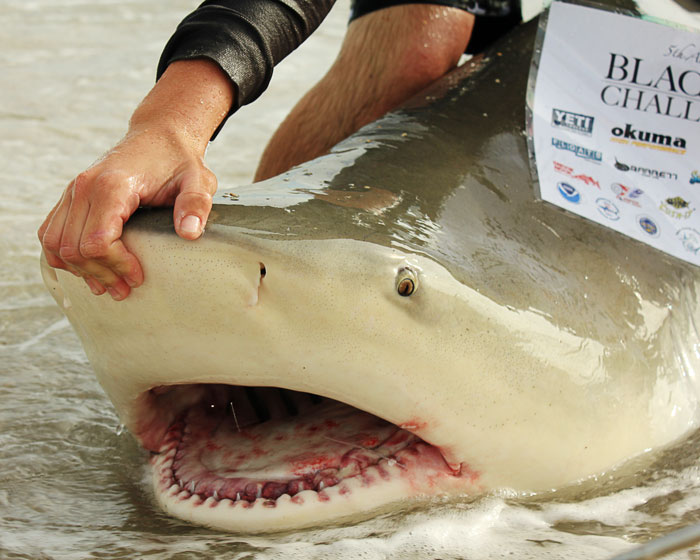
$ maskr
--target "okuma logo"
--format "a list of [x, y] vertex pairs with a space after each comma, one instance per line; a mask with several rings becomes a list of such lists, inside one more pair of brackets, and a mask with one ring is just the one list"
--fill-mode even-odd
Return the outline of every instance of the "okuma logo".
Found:
[[626, 144], [630, 144], [639, 147], [646, 147], [681, 154], [686, 153], [686, 140], [681, 137], [674, 137], [670, 135], [662, 133], [645, 131], [634, 128], [632, 124], [627, 123], [624, 128], [620, 127], [614, 127], [611, 131], [613, 136], [612, 140], [619, 143]]
[[662, 201], [659, 207], [661, 211], [675, 219], [686, 219], [690, 217], [695, 210], [695, 208], [691, 208], [690, 203], [680, 196], [676, 196], [674, 197], [670, 197]]
[[602, 162], [602, 152], [590, 149], [552, 137], [552, 145], [558, 149], [568, 151], [573, 153], [578, 157], [598, 163]]
[[577, 189], [568, 183], [562, 181], [558, 183], [557, 187], [562, 197], [566, 200], [575, 204], [577, 204], [580, 202], [581, 198], [580, 194]]
[[656, 169], [641, 167], [625, 163], [620, 161], [615, 156], [615, 163], [614, 165], [616, 169], [623, 172], [627, 172], [631, 171], [646, 177], [657, 179], [674, 180], [678, 179], [677, 173], [666, 171], [661, 171]]
[[552, 126], [559, 128], [563, 128], [578, 133], [584, 134], [589, 136], [592, 134], [594, 122], [594, 117], [588, 115], [576, 113], [554, 108], [552, 112]]

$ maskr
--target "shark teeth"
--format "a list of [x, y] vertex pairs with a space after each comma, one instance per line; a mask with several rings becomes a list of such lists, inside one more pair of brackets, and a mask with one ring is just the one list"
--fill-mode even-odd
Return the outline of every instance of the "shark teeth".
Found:
[[[260, 406], [261, 399], [237, 400], [234, 418], [229, 406], [207, 406], [209, 402], [196, 402], [173, 418], [151, 458], [155, 497], [163, 509], [174, 516], [212, 527], [257, 532], [307, 526], [366, 515], [391, 503], [443, 493], [467, 492], [473, 490], [479, 475], [467, 470], [461, 473], [450, 469], [439, 449], [425, 442], [402, 425], [398, 426], [342, 403], [305, 394], [286, 404], [281, 397], [275, 407], [270, 401], [265, 411]], [[259, 421], [251, 423], [250, 419], [257, 404]], [[238, 393], [223, 391], [222, 402]], [[212, 389], [195, 390], [209, 396], [214, 394]]]
[[[271, 494], [268, 490], [268, 484], [263, 485], [262, 483], [250, 484], [248, 490], [243, 494], [239, 492], [232, 498], [220, 496], [216, 490], [209, 496], [200, 495], [189, 490], [194, 487], [194, 481], [184, 490], [182, 481], [171, 480], [170, 486], [160, 483], [160, 491], [164, 497], [180, 501], [190, 501], [210, 507], [239, 507], [247, 508], [258, 506], [269, 508], [291, 503], [302, 505], [310, 500], [325, 502], [339, 496], [346, 496], [357, 490], [366, 489], [381, 480], [388, 481], [402, 475], [402, 468], [398, 459], [383, 459], [376, 464], [366, 468], [356, 475], [337, 481], [333, 484], [327, 484], [327, 478], [321, 478], [314, 488], [305, 488], [303, 483], [295, 486], [293, 491], [280, 493], [276, 491]], [[159, 456], [153, 462], [154, 470], [163, 475], [168, 470], [166, 458]]]
[[324, 468], [310, 476], [283, 481], [264, 481], [241, 478], [219, 478], [215, 481], [197, 480], [198, 473], [187, 467], [180, 467], [182, 455], [178, 448], [179, 442], [174, 432], [178, 432], [185, 439], [187, 430], [178, 429], [168, 434], [159, 454], [153, 456], [152, 462], [160, 491], [168, 497], [175, 497], [179, 501], [195, 499], [211, 507], [221, 504], [233, 505], [245, 502], [249, 505], [260, 501], [266, 503], [265, 507], [273, 507], [277, 501], [302, 503], [312, 497], [324, 501], [335, 495], [347, 494], [354, 487], [366, 487], [378, 480], [384, 480], [404, 474], [406, 468], [403, 462], [405, 458], [415, 456], [419, 447], [429, 447], [417, 438], [406, 438], [405, 446], [395, 451], [394, 455], [386, 457], [382, 453], [358, 449], [349, 450], [340, 460], [340, 468]]

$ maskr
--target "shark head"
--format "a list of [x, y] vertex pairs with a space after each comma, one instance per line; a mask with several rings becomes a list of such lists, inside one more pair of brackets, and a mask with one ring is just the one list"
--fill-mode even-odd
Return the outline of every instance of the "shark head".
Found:
[[444, 419], [439, 410], [463, 410], [462, 390], [444, 390], [443, 363], [465, 360], [449, 350], [463, 346], [458, 306], [460, 284], [430, 259], [352, 240], [284, 241], [265, 239], [213, 225], [201, 242], [187, 243], [169, 235], [130, 230], [127, 241], [144, 262], [148, 282], [122, 304], [88, 296], [80, 283], [43, 265], [47, 283], [80, 335], [99, 380], [118, 411], [122, 422], [154, 454], [153, 469], [156, 497], [166, 510], [181, 517], [220, 528], [251, 530], [279, 529], [370, 511], [413, 496], [472, 491], [480, 478], [462, 458], [460, 439], [450, 436], [451, 427], [466, 420], [462, 414]]
[[523, 128], [522, 103], [534, 26], [523, 26], [496, 48], [505, 56], [477, 59], [441, 81], [430, 94], [362, 130], [325, 156], [279, 177], [219, 195], [204, 236], [192, 243], [174, 235], [169, 211], [139, 211], [125, 228], [124, 241], [143, 263], [146, 281], [123, 303], [95, 297], [80, 280], [42, 264], [45, 283], [77, 331], [98, 378], [125, 425], [150, 452], [156, 501], [174, 516], [216, 528], [243, 531], [280, 530], [351, 519], [409, 500], [474, 493], [502, 487], [531, 492], [556, 488], [611, 469], [628, 458], [674, 441], [697, 423], [698, 270], [630, 242], [611, 231], [534, 200]]

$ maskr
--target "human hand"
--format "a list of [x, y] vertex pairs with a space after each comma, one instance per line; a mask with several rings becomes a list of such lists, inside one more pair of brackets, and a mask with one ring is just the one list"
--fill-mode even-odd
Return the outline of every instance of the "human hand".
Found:
[[68, 186], [59, 202], [50, 213], [38, 231], [47, 261], [53, 267], [67, 270], [84, 278], [93, 293], [100, 295], [107, 291], [116, 301], [128, 297], [131, 289], [140, 285], [144, 278], [141, 264], [122, 242], [121, 237], [124, 224], [139, 206], [163, 206], [174, 205], [174, 220], [176, 233], [186, 239], [197, 239], [201, 234], [212, 205], [212, 196], [216, 189], [216, 177], [205, 165], [202, 155], [177, 134], [151, 128], [142, 129], [131, 130], [123, 140], [90, 168], [77, 176]]
[[227, 75], [214, 63], [205, 59], [173, 62], [131, 117], [129, 130], [124, 139], [101, 159], [71, 182], [38, 231], [47, 262], [53, 267], [67, 270], [83, 278], [96, 296], [108, 292], [116, 300], [122, 300], [145, 280], [141, 264], [122, 242], [121, 237], [124, 224], [139, 206], [159, 206], [174, 205], [174, 222], [176, 233], [186, 239], [196, 239], [201, 235], [212, 205], [212, 196], [216, 189], [216, 177], [204, 164], [204, 153], [212, 134], [230, 110], [236, 92]]

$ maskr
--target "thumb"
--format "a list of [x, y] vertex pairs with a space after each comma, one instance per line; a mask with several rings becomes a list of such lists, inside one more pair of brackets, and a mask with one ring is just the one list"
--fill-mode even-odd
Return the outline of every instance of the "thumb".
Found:
[[180, 192], [175, 199], [173, 216], [176, 233], [182, 238], [192, 240], [200, 237], [206, 224], [212, 205], [212, 196], [216, 189], [217, 182], [215, 176], [210, 171], [205, 169], [183, 174], [181, 181]]

